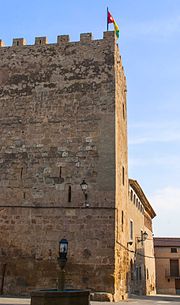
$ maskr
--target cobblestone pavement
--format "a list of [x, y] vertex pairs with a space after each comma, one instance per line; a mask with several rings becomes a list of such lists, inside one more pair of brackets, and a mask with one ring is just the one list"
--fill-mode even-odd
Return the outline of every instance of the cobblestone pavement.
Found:
[[[144, 305], [151, 305], [151, 304], [155, 305], [159, 305], [170, 304], [174, 303], [174, 305], [176, 305], [180, 304], [180, 296], [170, 296], [156, 295], [158, 296], [142, 297], [137, 297], [135, 296], [127, 301], [120, 302], [116, 303], [104, 302], [91, 302], [91, 305], [129, 305], [139, 305], [137, 304]], [[0, 305], [29, 305], [30, 303], [30, 299], [28, 298], [19, 298], [5, 297], [1, 297], [0, 300]]]

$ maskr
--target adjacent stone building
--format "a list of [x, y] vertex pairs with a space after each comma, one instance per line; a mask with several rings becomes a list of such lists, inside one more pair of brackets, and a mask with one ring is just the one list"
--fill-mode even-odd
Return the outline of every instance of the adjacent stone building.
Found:
[[128, 209], [129, 225], [129, 239], [128, 243], [129, 255], [129, 264], [130, 268], [129, 277], [129, 292], [134, 294], [145, 295], [156, 294], [156, 286], [155, 263], [153, 241], [152, 220], [156, 215], [153, 209], [139, 184], [136, 180], [129, 179], [129, 205]]
[[[68, 35], [58, 36], [56, 44], [47, 44], [47, 37], [36, 37], [34, 45], [26, 45], [25, 39], [13, 39], [13, 47], [7, 47], [0, 41], [0, 168], [0, 268], [1, 292], [13, 294], [25, 294], [36, 288], [56, 287], [57, 276], [59, 268], [57, 264], [58, 243], [61, 238], [66, 238], [69, 243], [66, 288], [87, 288], [93, 291], [104, 292], [114, 300], [125, 299], [129, 292], [128, 280], [130, 269], [130, 263], [128, 247], [129, 237], [129, 224], [127, 130], [126, 80], [114, 32], [105, 32], [103, 39], [93, 40], [91, 33], [81, 34], [79, 42], [70, 42]], [[144, 211], [140, 220], [144, 231], [146, 226], [143, 220], [146, 214], [150, 222], [153, 215], [146, 201], [143, 197]], [[81, 182], [87, 183], [87, 191], [85, 195], [81, 189]]]
[[155, 259], [156, 263], [157, 287], [157, 293], [164, 294], [180, 294], [180, 238], [155, 237], [154, 239]]

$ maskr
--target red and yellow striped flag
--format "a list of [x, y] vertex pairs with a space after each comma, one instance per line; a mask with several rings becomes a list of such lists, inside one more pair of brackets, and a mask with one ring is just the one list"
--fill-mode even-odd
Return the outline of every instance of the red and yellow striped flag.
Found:
[[119, 38], [119, 28], [115, 20], [109, 11], [108, 12], [107, 20], [108, 24], [113, 23], [114, 24], [114, 28], [117, 38]]

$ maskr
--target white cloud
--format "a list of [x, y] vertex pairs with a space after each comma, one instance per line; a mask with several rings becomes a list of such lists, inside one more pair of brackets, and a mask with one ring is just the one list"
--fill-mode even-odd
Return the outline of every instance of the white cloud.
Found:
[[157, 190], [150, 196], [150, 201], [157, 215], [154, 221], [154, 225], [155, 233], [156, 236], [171, 236], [180, 237], [180, 223], [179, 219], [180, 211], [180, 186], [178, 187], [169, 186], [164, 188], [163, 189]]
[[161, 143], [174, 142], [180, 142], [180, 123], [178, 122], [165, 123], [163, 122], [158, 123], [148, 122], [139, 122], [141, 123], [137, 123], [129, 125], [129, 145], [137, 145], [141, 144], [157, 142]]
[[161, 155], [154, 157], [153, 156], [149, 157], [142, 157], [142, 156], [138, 158], [139, 157], [130, 157], [129, 160], [129, 166], [130, 168], [139, 166], [137, 167], [152, 166], [164, 166], [167, 168], [171, 168], [173, 167], [177, 169], [180, 168], [180, 155], [172, 155], [163, 156], [161, 153]]

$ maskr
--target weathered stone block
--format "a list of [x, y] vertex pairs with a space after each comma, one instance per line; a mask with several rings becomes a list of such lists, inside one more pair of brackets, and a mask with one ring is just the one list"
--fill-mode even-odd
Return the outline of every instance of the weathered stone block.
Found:
[[68, 43], [70, 39], [69, 35], [59, 35], [57, 38], [57, 43], [59, 44]]
[[26, 45], [26, 40], [23, 38], [14, 38], [13, 40], [13, 44], [11, 45], [16, 46], [22, 46]]
[[35, 44], [38, 45], [45, 45], [49, 42], [48, 41], [47, 37], [36, 37], [35, 40]]

